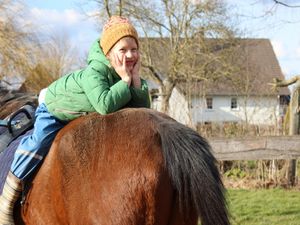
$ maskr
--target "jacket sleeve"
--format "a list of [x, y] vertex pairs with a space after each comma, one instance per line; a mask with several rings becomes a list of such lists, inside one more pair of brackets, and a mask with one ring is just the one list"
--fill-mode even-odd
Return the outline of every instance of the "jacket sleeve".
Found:
[[82, 86], [83, 90], [87, 96], [88, 99], [97, 112], [104, 115], [110, 113], [114, 112], [118, 110], [127, 104], [131, 99], [131, 92], [126, 82], [121, 80], [116, 83], [112, 86], [109, 86], [108, 73], [108, 68], [104, 65], [99, 68], [94, 67], [90, 64], [85, 70], [82, 74]]
[[128, 106], [135, 107], [141, 107], [150, 108], [150, 99], [147, 82], [145, 80], [141, 79], [141, 87], [140, 89], [132, 87], [130, 87], [130, 90], [132, 98], [128, 104]]

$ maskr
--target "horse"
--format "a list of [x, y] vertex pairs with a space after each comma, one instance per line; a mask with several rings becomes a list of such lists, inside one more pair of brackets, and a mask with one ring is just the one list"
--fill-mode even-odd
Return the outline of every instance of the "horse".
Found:
[[37, 102], [38, 100], [36, 95], [32, 94], [17, 92], [13, 92], [3, 91], [3, 94], [0, 90], [0, 119], [5, 119], [8, 115], [13, 113], [16, 109], [18, 109], [27, 104], [29, 104], [35, 107], [36, 108], [38, 103]]
[[216, 160], [213, 155], [209, 143], [195, 131], [181, 124], [164, 114], [150, 109], [141, 108], [137, 109], [132, 108], [105, 115], [94, 113], [79, 118], [66, 125], [57, 135], [46, 158], [32, 181], [30, 190], [21, 209], [17, 208], [16, 217], [21, 216], [22, 221], [15, 224], [38, 225], [60, 224], [79, 225], [84, 224], [123, 225], [197, 225], [199, 218], [202, 225], [230, 225], [225, 195], [226, 192], [219, 173]]

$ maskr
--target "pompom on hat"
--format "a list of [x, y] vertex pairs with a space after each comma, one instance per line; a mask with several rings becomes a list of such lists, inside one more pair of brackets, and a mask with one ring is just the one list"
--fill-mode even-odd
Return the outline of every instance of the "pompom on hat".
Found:
[[133, 37], [136, 41], [137, 45], [139, 44], [138, 41], [138, 35], [136, 30], [129, 20], [127, 18], [119, 16], [113, 16], [109, 18], [109, 19], [106, 23], [103, 28], [102, 36], [100, 41], [100, 45], [105, 55], [106, 55], [113, 46], [122, 38], [128, 36]]

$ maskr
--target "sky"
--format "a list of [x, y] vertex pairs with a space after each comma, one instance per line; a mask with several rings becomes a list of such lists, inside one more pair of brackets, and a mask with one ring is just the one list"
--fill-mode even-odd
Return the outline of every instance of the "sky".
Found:
[[[257, 38], [266, 38], [270, 40], [284, 75], [289, 78], [295, 75], [300, 75], [300, 0], [283, 0], [280, 1], [297, 7], [291, 8], [276, 4], [271, 0], [224, 0], [229, 4], [230, 14], [232, 17], [237, 18], [237, 25], [244, 33], [244, 37]], [[79, 5], [88, 1], [72, 0], [26, 0], [25, 2], [29, 8], [29, 12], [27, 20], [36, 23], [38, 28], [43, 30], [43, 32], [54, 33], [63, 33], [67, 34], [71, 41], [82, 52], [87, 52], [90, 45], [100, 34], [94, 20], [90, 19], [83, 15]]]
[[85, 15], [81, 9], [82, 3], [80, 0], [26, 0], [25, 3], [27, 6], [29, 12], [26, 19], [28, 23], [32, 23], [36, 24], [37, 29], [47, 33], [50, 35], [66, 35], [72, 41], [73, 45], [79, 49], [81, 53], [86, 53], [94, 40], [99, 37], [99, 32], [94, 19], [89, 18]]

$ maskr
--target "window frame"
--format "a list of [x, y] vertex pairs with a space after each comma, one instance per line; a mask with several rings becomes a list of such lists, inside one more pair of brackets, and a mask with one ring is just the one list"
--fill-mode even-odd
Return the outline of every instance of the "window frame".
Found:
[[238, 110], [239, 106], [238, 108], [238, 99], [235, 97], [231, 97], [231, 99], [230, 106], [231, 110]]
[[213, 98], [211, 97], [206, 97], [206, 110], [213, 110]]

